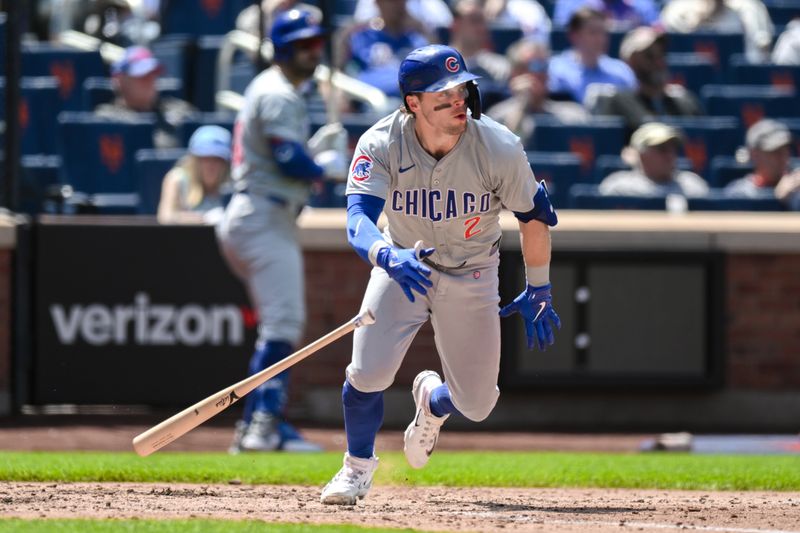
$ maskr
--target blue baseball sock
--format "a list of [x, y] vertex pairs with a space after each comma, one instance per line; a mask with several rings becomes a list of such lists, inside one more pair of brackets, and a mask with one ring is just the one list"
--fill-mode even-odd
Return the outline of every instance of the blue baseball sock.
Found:
[[[289, 375], [289, 370], [286, 370], [255, 389], [246, 397], [243, 418], [246, 423], [250, 422], [253, 412], [258, 411], [266, 412], [276, 416], [282, 416], [286, 404]], [[250, 360], [249, 367], [249, 375], [252, 375], [282, 360], [292, 353], [292, 346], [286, 341], [268, 341], [254, 353]]]
[[453, 404], [448, 385], [444, 383], [432, 391], [430, 401], [430, 409], [432, 414], [437, 417], [441, 417], [453, 413], [461, 414]]
[[368, 393], [359, 391], [345, 380], [342, 395], [346, 434], [348, 446], [348, 451], [351, 456], [362, 458], [369, 458], [373, 456], [376, 435], [383, 421], [383, 391]]

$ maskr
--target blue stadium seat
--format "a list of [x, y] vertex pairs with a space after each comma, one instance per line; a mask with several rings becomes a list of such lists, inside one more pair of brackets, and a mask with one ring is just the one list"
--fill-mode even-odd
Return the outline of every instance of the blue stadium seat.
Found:
[[117, 122], [97, 117], [91, 113], [80, 113], [66, 112], [59, 115], [58, 122], [59, 152], [62, 158], [62, 182], [71, 185], [75, 191], [98, 196], [98, 204], [104, 204], [126, 206], [131, 212], [135, 212], [138, 199], [136, 178], [135, 155], [138, 150], [152, 147], [154, 120], [150, 117], [131, 122]]
[[[568, 31], [564, 28], [552, 28], [550, 41], [552, 52], [556, 54], [571, 47], [568, 36]], [[621, 30], [614, 30], [609, 32], [609, 44], [608, 55], [614, 58], [618, 58], [620, 45], [625, 36], [626, 32]]]
[[201, 111], [210, 112], [216, 109], [215, 101], [217, 65], [217, 57], [223, 41], [223, 37], [213, 36], [203, 36], [198, 39], [194, 56], [191, 83], [191, 103]]
[[223, 35], [234, 29], [236, 17], [242, 9], [252, 4], [250, 0], [170, 0], [167, 4], [161, 19], [162, 34]]
[[779, 87], [759, 85], [708, 85], [702, 89], [701, 95], [707, 114], [721, 116], [736, 116], [740, 118], [742, 125], [746, 128], [764, 117], [800, 117], [800, 105], [798, 105], [797, 92], [789, 87]]
[[192, 63], [191, 60], [194, 48], [194, 37], [187, 35], [166, 35], [151, 43], [149, 46], [154, 56], [160, 61], [164, 68], [163, 76], [166, 78], [176, 78], [183, 82], [178, 97], [188, 101], [190, 97], [189, 93], [190, 67]]
[[579, 156], [582, 162], [581, 172], [576, 181], [591, 183], [593, 174], [595, 158], [601, 155], [619, 155], [624, 144], [624, 127], [622, 119], [618, 117], [596, 117], [586, 124], [563, 124], [553, 117], [546, 115], [536, 115], [536, 127], [532, 137], [525, 142], [525, 150], [537, 152], [571, 152]]
[[777, 26], [785, 25], [794, 18], [800, 17], [800, 0], [763, 0], [766, 6], [773, 24]]
[[21, 158], [21, 180], [19, 192], [20, 203], [19, 207], [20, 211], [32, 215], [44, 212], [44, 204], [53, 187], [58, 187], [61, 163], [61, 157], [53, 155], [26, 155]]
[[83, 51], [49, 43], [34, 42], [24, 44], [22, 52], [22, 76], [53, 76], [59, 80], [59, 110], [76, 111], [85, 110], [82, 91], [83, 82], [90, 77], [104, 77], [110, 74], [98, 51]]
[[703, 31], [683, 34], [679, 33], [668, 33], [669, 52], [697, 53], [710, 59], [713, 65], [721, 72], [728, 63], [730, 57], [734, 54], [741, 54], [744, 50], [744, 39], [742, 33], [724, 33]]
[[697, 95], [699, 95], [701, 88], [705, 85], [719, 82], [720, 78], [718, 70], [712, 61], [708, 56], [700, 55], [693, 53], [670, 53], [667, 57], [667, 61], [671, 75], [670, 82], [678, 84], [683, 86]]
[[785, 211], [784, 207], [774, 196], [771, 191], [762, 197], [754, 198], [735, 198], [725, 197], [723, 192], [718, 189], [712, 189], [707, 197], [697, 198], [687, 198], [688, 208], [691, 211]]
[[184, 149], [144, 149], [137, 152], [135, 156], [136, 164], [136, 173], [138, 185], [139, 202], [138, 209], [139, 214], [153, 215], [157, 213], [160, 198], [162, 182], [165, 175], [186, 152]]
[[748, 174], [753, 168], [751, 162], [738, 162], [734, 156], [717, 156], [712, 159], [708, 181], [710, 186], [715, 187], [724, 188], [727, 184]]
[[729, 82], [733, 84], [748, 85], [769, 85], [777, 87], [783, 87], [800, 88], [800, 70], [795, 66], [788, 66], [768, 64], [755, 64], [749, 63], [744, 55], [736, 55], [731, 58], [728, 69], [729, 73]]
[[336, 182], [326, 180], [313, 184], [311, 195], [308, 202], [309, 207], [322, 208], [343, 208], [347, 206], [346, 191], [346, 182]]
[[550, 198], [554, 206], [558, 208], [566, 208], [567, 204], [569, 187], [578, 180], [581, 169], [581, 159], [575, 154], [567, 152], [553, 152], [547, 153], [541, 152], [531, 153], [527, 154], [532, 169], [537, 180], [542, 180], [546, 182]]
[[684, 134], [685, 140], [681, 154], [691, 162], [691, 170], [704, 177], [709, 175], [711, 160], [716, 156], [728, 156], [733, 154], [743, 141], [744, 134], [737, 119], [730, 117], [663, 117], [661, 121], [679, 128]]
[[[23, 77], [21, 81], [21, 103], [17, 113], [21, 129], [21, 154], [54, 154], [56, 150], [55, 138], [53, 134], [56, 121], [56, 116], [59, 110], [58, 81], [52, 77]], [[5, 78], [0, 78], [0, 102], [5, 103]], [[0, 111], [0, 120], [5, 121], [5, 104]]]
[[178, 126], [178, 137], [181, 141], [181, 146], [187, 146], [191, 135], [200, 127], [206, 125], [215, 125], [223, 127], [232, 132], [234, 122], [236, 117], [234, 113], [230, 112], [216, 112], [212, 113], [197, 113], [193, 115]]
[[[98, 105], [113, 102], [114, 96], [112, 82], [110, 78], [103, 78], [91, 77], [84, 81], [83, 88], [84, 105], [86, 110], [94, 110]], [[182, 80], [175, 78], [159, 78], [156, 83], [160, 96], [170, 96], [180, 98], [182, 91], [183, 84]]]
[[666, 210], [666, 196], [641, 197], [639, 196], [605, 196], [600, 194], [597, 185], [587, 184], [576, 184], [571, 187], [569, 192], [570, 200], [570, 207], [574, 209], [593, 209], [602, 210], [615, 209], [638, 210]]
[[231, 66], [228, 84], [230, 90], [243, 94], [251, 81], [252, 81], [256, 74], [256, 68], [251, 61], [235, 61]]
[[7, 38], [6, 35], [6, 12], [0, 12], [0, 76], [5, 76], [5, 60], [6, 52], [5, 50]]

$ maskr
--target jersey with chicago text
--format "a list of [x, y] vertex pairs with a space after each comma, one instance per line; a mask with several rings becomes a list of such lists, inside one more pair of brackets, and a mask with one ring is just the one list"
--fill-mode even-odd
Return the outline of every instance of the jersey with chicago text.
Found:
[[438, 161], [421, 147], [414, 130], [414, 116], [398, 111], [382, 119], [362, 135], [355, 150], [348, 181], [347, 194], [368, 194], [386, 200], [384, 211], [389, 221], [384, 236], [397, 247], [410, 248], [419, 240], [437, 249], [430, 260], [441, 266], [452, 269], [483, 267], [493, 262], [501, 234], [498, 215], [503, 207], [516, 212], [529, 212], [532, 208], [537, 184], [519, 138], [503, 126], [484, 115], [480, 120], [468, 119], [466, 130], [452, 150]]

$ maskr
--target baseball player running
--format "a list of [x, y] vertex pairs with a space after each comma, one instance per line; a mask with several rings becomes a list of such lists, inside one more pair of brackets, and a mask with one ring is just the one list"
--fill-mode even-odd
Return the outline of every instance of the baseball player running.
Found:
[[[351, 164], [348, 184], [347, 237], [359, 256], [374, 265], [362, 305], [375, 310], [378, 323], [355, 332], [352, 360], [346, 370], [343, 399], [347, 449], [342, 467], [322, 491], [322, 503], [351, 505], [368, 493], [378, 461], [373, 445], [383, 417], [383, 393], [392, 383], [414, 335], [430, 317], [444, 373], [444, 381], [435, 371], [422, 371], [414, 380], [412, 392], [417, 411], [404, 436], [404, 452], [412, 468], [424, 467], [435, 447], [442, 424], [454, 413], [479, 422], [490, 414], [499, 396], [500, 318], [519, 312], [525, 323], [529, 349], [536, 343], [541, 350], [554, 342], [552, 324], [560, 328], [560, 321], [551, 304], [549, 227], [558, 222], [543, 184], [535, 181], [519, 138], [493, 120], [481, 116], [479, 89], [459, 52], [448, 46], [430, 45], [412, 51], [401, 64], [398, 76], [404, 107], [381, 120], [361, 137]], [[499, 217], [501, 206], [511, 210], [519, 220], [521, 242], [527, 277], [527, 288], [511, 303], [498, 311]], [[375, 225], [381, 211], [385, 211], [389, 224], [382, 235]]]
[[[322, 126], [309, 140], [309, 118], [301, 91], [320, 63], [324, 44], [323, 29], [308, 11], [293, 9], [278, 15], [271, 28], [271, 38], [275, 52], [274, 64], [254, 79], [245, 91], [245, 102], [235, 122], [233, 143], [232, 172], [236, 191], [218, 228], [218, 236], [223, 254], [231, 267], [245, 282], [259, 319], [259, 339], [249, 365], [249, 374], [254, 374], [291, 354], [302, 337], [305, 321], [302, 255], [296, 237], [296, 219], [307, 200], [312, 182], [326, 177], [343, 179], [347, 177], [349, 159], [344, 156], [348, 137], [340, 123]], [[283, 419], [289, 375], [287, 370], [252, 392], [246, 398], [243, 419], [238, 423], [231, 451], [317, 451], [318, 447], [306, 441]]]

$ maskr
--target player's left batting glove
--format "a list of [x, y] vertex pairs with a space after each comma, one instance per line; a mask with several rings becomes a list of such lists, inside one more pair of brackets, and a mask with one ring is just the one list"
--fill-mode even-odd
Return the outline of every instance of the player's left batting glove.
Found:
[[552, 345], [555, 339], [550, 322], [560, 329], [561, 325], [560, 318], [552, 306], [551, 283], [536, 287], [527, 285], [525, 290], [510, 304], [502, 308], [499, 313], [500, 317], [506, 317], [519, 312], [523, 319], [526, 329], [528, 349], [533, 349], [536, 341], [540, 350], [544, 351], [547, 345]]
[[412, 289], [422, 295], [427, 294], [427, 287], [434, 286], [429, 278], [432, 270], [420, 262], [422, 259], [431, 255], [436, 249], [432, 248], [422, 248], [418, 245], [413, 249], [400, 249], [390, 246], [383, 247], [377, 254], [376, 261], [378, 266], [384, 268], [390, 277], [398, 283], [407, 297], [411, 302], [415, 301]]

